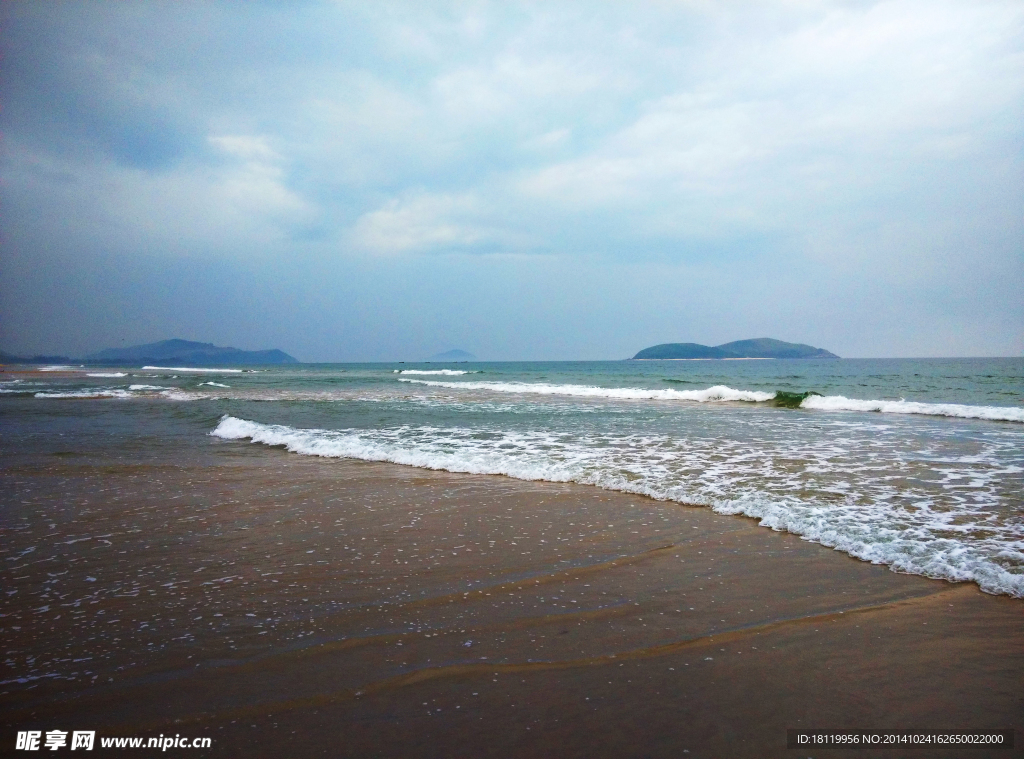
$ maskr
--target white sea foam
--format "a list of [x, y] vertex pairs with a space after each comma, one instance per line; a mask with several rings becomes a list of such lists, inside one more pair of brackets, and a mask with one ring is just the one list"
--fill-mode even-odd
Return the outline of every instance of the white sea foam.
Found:
[[[25, 383], [20, 379], [13, 379], [15, 380], [0, 381], [0, 394], [24, 394], [36, 392], [29, 387], [45, 386], [49, 383], [43, 383], [33, 382]], [[21, 387], [6, 387], [13, 385], [24, 385]]]
[[66, 365], [49, 365], [51, 366], [40, 367], [38, 371], [45, 372], [57, 372], [76, 371], [78, 367], [74, 367]]
[[118, 389], [104, 389], [102, 390], [85, 390], [58, 392], [37, 392], [34, 397], [38, 398], [59, 399], [120, 398], [130, 398], [134, 396], [128, 390]]
[[[633, 400], [674, 400], [698, 402], [719, 402], [728, 401], [765, 402], [775, 398], [775, 393], [769, 392], [735, 389], [721, 385], [699, 390], [652, 389], [638, 388], [611, 388], [583, 385], [513, 382], [471, 381], [447, 382], [443, 381], [410, 379], [402, 377], [399, 381], [449, 389], [478, 390], [507, 393], [552, 395]], [[812, 395], [803, 400], [801, 408], [825, 411], [856, 411], [941, 416], [998, 421], [1024, 422], [1024, 408], [1016, 407], [978, 406], [961, 404], [852, 399], [841, 396], [828, 396]], [[413, 373], [407, 370], [401, 373]]]
[[200, 386], [210, 386], [222, 388], [230, 388], [230, 386], [228, 385], [210, 381], [200, 383]]
[[172, 400], [194, 400], [205, 397], [197, 394], [190, 394], [182, 393], [178, 388], [141, 384], [131, 384], [127, 390], [120, 388], [96, 388], [61, 391], [40, 391], [34, 393], [34, 397], [45, 399], [102, 399], [106, 398], [127, 399], [145, 397], [152, 397], [153, 392]]
[[[247, 439], [302, 454], [379, 461], [456, 472], [505, 475], [521, 479], [581, 483], [673, 501], [706, 505], [720, 513], [747, 515], [776, 530], [787, 530], [867, 561], [889, 565], [891, 569], [954, 581], [972, 580], [987, 592], [1024, 597], [1024, 523], [1000, 517], [994, 506], [1007, 482], [1018, 480], [1023, 469], [1000, 458], [1017, 440], [997, 438], [974, 456], [929, 461], [918, 452], [895, 464], [906, 484], [894, 485], [888, 468], [880, 468], [876, 457], [891, 455], [892, 441], [880, 430], [850, 430], [823, 438], [814, 435], [803, 443], [760, 439], [746, 442], [713, 437], [685, 440], [656, 435], [569, 434], [553, 432], [487, 432], [473, 429], [406, 426], [392, 429], [331, 431], [262, 424], [225, 415], [211, 435], [225, 439]], [[931, 491], [914, 484], [931, 477]]]
[[842, 396], [812, 396], [802, 400], [801, 408], [830, 411], [849, 411], [928, 415], [999, 421], [1024, 422], [1024, 408], [1016, 407], [981, 406], [945, 403], [927, 403], [923, 402], [850, 399]]
[[182, 367], [171, 367], [143, 366], [143, 370], [173, 371], [180, 372], [205, 373], [242, 373], [246, 371], [241, 369], [221, 368], [204, 368]]
[[212, 396], [199, 393], [189, 392], [183, 391], [177, 388], [163, 389], [160, 394], [169, 400], [176, 401], [194, 401], [207, 399]]
[[127, 374], [122, 372], [114, 372], [110, 373], [87, 373], [87, 377], [106, 378], [118, 378], [127, 376]]
[[470, 371], [445, 369], [435, 370], [423, 370], [407, 369], [405, 370], [396, 370], [398, 373], [412, 375], [437, 375], [454, 376], [478, 373]]
[[482, 390], [495, 392], [636, 400], [673, 400], [699, 402], [741, 401], [750, 402], [761, 402], [773, 399], [776, 394], [767, 392], [739, 390], [720, 385], [701, 390], [652, 389], [636, 388], [613, 388], [568, 384], [472, 381], [449, 382], [400, 378], [398, 381], [452, 389]]

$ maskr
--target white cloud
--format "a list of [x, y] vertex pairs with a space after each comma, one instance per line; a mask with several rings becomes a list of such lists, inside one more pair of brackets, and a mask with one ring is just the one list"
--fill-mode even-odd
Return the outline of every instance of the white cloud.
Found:
[[223, 219], [245, 225], [247, 217], [264, 217], [285, 225], [310, 223], [315, 215], [314, 209], [302, 198], [287, 186], [282, 157], [271, 149], [265, 137], [244, 135], [210, 136], [207, 140], [237, 161], [208, 177], [194, 177], [198, 190], [205, 190], [215, 210]]
[[468, 220], [478, 211], [479, 204], [472, 196], [421, 195], [403, 199], [393, 199], [382, 207], [361, 216], [354, 226], [350, 241], [356, 246], [376, 253], [389, 254], [414, 251], [427, 251], [442, 248], [447, 250], [465, 248], [494, 238], [495, 233]]
[[152, 172], [122, 165], [109, 160], [61, 160], [10, 141], [5, 177], [18, 187], [24, 201], [59, 206], [59, 224], [44, 223], [44, 236], [73, 229], [81, 244], [138, 255], [175, 250], [186, 252], [215, 251], [217, 255], [256, 255], [279, 247], [297, 230], [316, 222], [320, 211], [288, 186], [283, 161], [262, 138], [245, 136], [212, 136], [208, 142], [224, 152], [225, 161], [215, 164], [192, 163], [172, 171]]
[[671, 204], [674, 217], [682, 206], [706, 218], [760, 216], [769, 227], [780, 222], [780, 211], [794, 223], [843, 196], [870, 194], [874, 186], [891, 184], [986, 148], [997, 138], [1020, 130], [1005, 114], [1019, 105], [1024, 95], [1024, 57], [1011, 42], [1024, 17], [1020, 9], [1003, 4], [971, 6], [946, 3], [891, 2], [865, 7], [840, 7], [800, 23], [785, 34], [755, 32], [740, 46], [729, 35], [697, 51], [697, 74], [661, 96], [647, 100], [634, 120], [604, 137], [588, 152], [525, 172], [517, 184], [524, 195], [571, 210], [598, 208], [614, 213]]
[[224, 135], [220, 136], [208, 136], [208, 142], [221, 150], [225, 153], [248, 161], [266, 163], [280, 161], [281, 157], [270, 148], [266, 137], [245, 135]]
[[601, 90], [606, 91], [616, 84], [615, 71], [583, 57], [548, 54], [533, 58], [505, 51], [483, 65], [463, 67], [437, 77], [433, 83], [439, 105], [446, 112], [468, 121], [475, 121], [496, 116], [510, 116], [514, 118], [561, 98], [574, 98]]
[[[601, 267], [679, 266], [682, 275], [666, 287], [662, 305], [699, 281], [713, 281], [722, 299], [761, 263], [786, 276], [765, 302], [784, 292], [817, 292], [821, 281], [880, 300], [896, 292], [929, 323], [927, 292], [994, 293], [987, 308], [1019, 315], [1020, 264], [1024, 82], [1024, 5], [1017, 0], [841, 0], [720, 3], [702, 0], [645, 4], [501, 3], [214, 4], [197, 15], [174, 4], [69, 4], [57, 15], [22, 4], [35, 25], [12, 26], [1, 45], [13, 40], [20, 80], [5, 79], [3, 183], [7, 227], [28, 251], [120, 251], [141, 257], [151, 250], [236, 258], [261, 252], [283, 269], [296, 255], [399, 272], [465, 266], [465, 282], [497, 270], [497, 254], [484, 263], [465, 254], [416, 262], [416, 255], [443, 252], [520, 254], [524, 287], [541, 254], [567, 262], [550, 292], [579, 288], [581, 303], [602, 304], [630, 279]], [[803, 322], [830, 314], [796, 298]], [[577, 270], [593, 266], [585, 298]], [[969, 249], [971, 278], [955, 264]]]

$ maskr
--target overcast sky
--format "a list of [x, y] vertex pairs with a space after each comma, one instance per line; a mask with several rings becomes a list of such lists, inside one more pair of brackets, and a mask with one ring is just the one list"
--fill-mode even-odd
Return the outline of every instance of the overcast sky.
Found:
[[1024, 348], [1024, 5], [1018, 1], [812, 2], [500, 2], [25, 2], [0, 4], [0, 129], [0, 349], [78, 355], [104, 348], [178, 337], [250, 349], [278, 347], [306, 361], [416, 359], [457, 347], [487, 359], [615, 359], [660, 342], [718, 343], [762, 335], [812, 344], [846, 356], [1022, 355]]

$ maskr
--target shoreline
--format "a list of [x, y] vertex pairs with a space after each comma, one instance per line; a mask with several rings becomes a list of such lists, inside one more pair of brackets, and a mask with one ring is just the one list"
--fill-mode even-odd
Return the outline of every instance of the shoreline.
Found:
[[[1024, 602], [983, 593], [975, 586], [900, 574], [735, 516], [593, 487], [424, 470], [384, 463], [313, 459], [244, 443], [214, 442], [202, 461], [135, 464], [68, 463], [42, 471], [27, 465], [6, 467], [5, 479], [26, 483], [26, 515], [75, 493], [98, 498], [90, 518], [98, 530], [131, 514], [138, 532], [116, 538], [109, 556], [87, 541], [61, 548], [70, 573], [64, 587], [72, 597], [133, 577], [153, 577], [127, 598], [112, 592], [87, 609], [117, 623], [89, 628], [107, 634], [106, 666], [113, 681], [45, 681], [2, 688], [8, 727], [49, 729], [74, 722], [113, 735], [172, 733], [213, 736], [213, 755], [450, 756], [786, 756], [786, 728], [916, 729], [941, 725], [959, 729], [1024, 729], [1019, 693], [1024, 665]], [[85, 629], [63, 616], [7, 635], [10, 649], [85, 648]], [[32, 620], [29, 589], [22, 580], [8, 610]], [[141, 624], [159, 627], [149, 638], [136, 631]], [[921, 757], [958, 754], [918, 751]]]

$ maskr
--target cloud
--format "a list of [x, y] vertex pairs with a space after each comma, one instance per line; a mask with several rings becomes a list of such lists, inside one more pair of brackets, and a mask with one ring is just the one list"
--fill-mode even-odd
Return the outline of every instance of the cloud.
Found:
[[[804, 3], [767, 1], [740, 5], [699, 2], [626, 5], [565, 3], [375, 4], [344, 2], [209, 4], [10, 2], [0, 7], [4, 151], [0, 159], [4, 246], [14, 258], [73, 261], [87, 272], [109, 265], [110, 258], [251, 262], [251, 279], [293, 285], [296, 293], [328, 285], [288, 268], [294, 260], [321, 261], [341, 281], [348, 267], [381, 267], [392, 280], [458, 271], [465, 289], [491, 292], [484, 281], [516, 271], [517, 294], [493, 312], [541, 342], [551, 330], [525, 303], [578, 291], [579, 329], [635, 334], [612, 310], [621, 286], [637, 289], [630, 321], [650, 325], [677, 311], [673, 296], [717, 310], [708, 323], [745, 325], [803, 309], [793, 322], [827, 325], [855, 345], [854, 327], [835, 326], [830, 304], [813, 297], [824, 282], [847, 293], [850, 325], [866, 320], [886, 298], [899, 299], [916, 331], [943, 315], [948, 304], [983, 299], [985, 311], [1019, 315], [1024, 224], [1018, 211], [1023, 202], [1024, 6], [1015, 1], [875, 0]], [[809, 294], [791, 303], [769, 290], [751, 295], [743, 278], [767, 269], [782, 273], [776, 291]], [[6, 285], [0, 275], [1, 318], [17, 309], [29, 285]], [[1020, 331], [996, 325], [992, 345], [1020, 346]], [[977, 335], [982, 317], [957, 306], [964, 334]], [[653, 266], [664, 286], [650, 296], [641, 283]], [[36, 317], [38, 339], [55, 330], [43, 314]], [[747, 293], [744, 309], [733, 309], [730, 292]]]
[[489, 229], [474, 222], [473, 217], [479, 213], [480, 204], [473, 196], [418, 195], [407, 198], [390, 200], [381, 208], [370, 212], [357, 219], [350, 239], [355, 246], [372, 252], [384, 254], [444, 250], [449, 252], [466, 250], [480, 244], [496, 243], [501, 230]]
[[288, 187], [281, 157], [269, 149], [263, 139], [244, 136], [216, 136], [209, 141], [223, 156], [214, 163], [194, 163], [171, 172], [124, 166], [111, 159], [57, 160], [45, 153], [36, 153], [14, 142], [4, 176], [20, 190], [8, 203], [8, 218], [26, 234], [35, 234], [42, 245], [64, 247], [69, 243], [79, 256], [86, 250], [117, 250], [132, 257], [174, 251], [189, 257], [199, 252], [221, 256], [253, 255], [277, 247], [317, 222], [318, 209]]
[[[861, 8], [838, 8], [783, 35], [754, 35], [755, 44], [704, 51], [700, 67], [706, 75], [645, 103], [635, 120], [606, 135], [592, 151], [529, 172], [519, 182], [524, 194], [570, 207], [635, 208], [669, 198], [716, 217], [723, 209], [731, 222], [738, 218], [722, 201], [761, 212], [774, 225], [780, 212], [808, 217], [823, 203], [857, 190], [865, 194], [906, 174], [909, 164], [927, 169], [990, 149], [993, 138], [1012, 136], [1020, 130], [1007, 116], [1021, 99], [1024, 70], [1019, 52], [1009, 46], [1011, 29], [1021, 27], [1021, 13], [1005, 6], [965, 14], [963, 7], [935, 4], [890, 3]], [[780, 195], [795, 203], [782, 210], [772, 200]]]
[[267, 138], [242, 135], [209, 136], [209, 142], [236, 161], [218, 172], [206, 182], [207, 201], [214, 205], [214, 214], [222, 221], [241, 223], [247, 218], [260, 217], [272, 219], [285, 227], [311, 223], [315, 216], [315, 209], [285, 184], [286, 175], [282, 166], [283, 158], [268, 146]]

